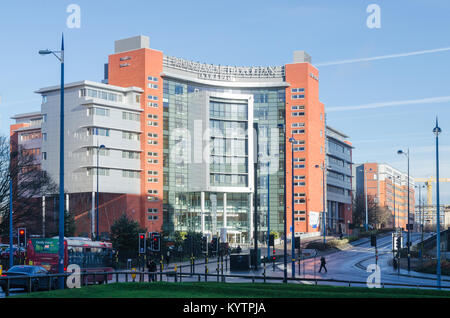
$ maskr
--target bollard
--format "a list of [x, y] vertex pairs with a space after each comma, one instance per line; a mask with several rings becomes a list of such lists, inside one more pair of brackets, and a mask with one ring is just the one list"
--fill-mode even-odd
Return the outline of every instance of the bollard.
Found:
[[116, 283], [120, 282], [119, 281], [119, 275], [116, 271]]
[[48, 276], [48, 291], [51, 291], [51, 278], [52, 277]]
[[198, 280], [200, 283], [201, 279], [200, 275], [198, 275], [198, 276]]
[[6, 281], [7, 280], [5, 295], [6, 297], [10, 295], [10, 279], [7, 277]]
[[217, 277], [217, 282], [219, 282], [219, 267], [218, 265], [216, 269]]
[[126, 273], [125, 278], [126, 278], [126, 282], [128, 282], [128, 273]]

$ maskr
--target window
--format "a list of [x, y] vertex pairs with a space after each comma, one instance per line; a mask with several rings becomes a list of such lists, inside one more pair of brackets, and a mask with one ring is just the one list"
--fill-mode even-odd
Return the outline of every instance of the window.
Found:
[[43, 160], [47, 160], [47, 153], [46, 152], [42, 152], [42, 158]]
[[122, 137], [123, 139], [136, 140], [136, 141], [140, 140], [140, 137], [139, 133], [127, 132], [122, 132]]
[[45, 142], [47, 139], [47, 133], [42, 133], [42, 138]]
[[104, 116], [109, 117], [110, 115], [110, 110], [105, 108], [96, 107], [92, 107], [88, 109], [88, 116], [98, 115], [99, 116]]
[[158, 220], [158, 216], [156, 215], [150, 215], [152, 216], [148, 216], [148, 220], [151, 221], [153, 221]]
[[303, 92], [306, 90], [303, 88], [292, 88], [291, 91], [292, 93]]
[[127, 120], [141, 121], [140, 120], [140, 115], [138, 113], [126, 112], [122, 112], [122, 119]]
[[159, 213], [158, 209], [156, 208], [148, 208], [147, 214], [148, 213]]
[[158, 182], [158, 178], [148, 178], [148, 182], [151, 183], [157, 183]]
[[148, 84], [148, 88], [154, 89], [158, 89], [158, 85], [157, 84], [149, 83]]
[[157, 145], [158, 143], [158, 141], [156, 140], [148, 140], [148, 144], [151, 145]]
[[148, 105], [149, 107], [158, 108], [158, 103], [150, 102], [148, 102]]
[[305, 130], [303, 129], [294, 129], [296, 130], [292, 130], [292, 134], [304, 134], [305, 132]]
[[298, 95], [292, 95], [292, 97], [290, 98], [295, 99], [304, 99], [305, 94], [304, 96], [304, 94], [300, 94]]
[[292, 112], [292, 116], [295, 117], [300, 117], [305, 115], [305, 112]]
[[148, 159], [148, 163], [151, 164], [157, 164], [158, 163], [158, 159]]
[[140, 178], [140, 172], [138, 171], [126, 170], [122, 170], [122, 176], [128, 178]]
[[94, 135], [105, 136], [109, 136], [110, 134], [110, 130], [108, 129], [103, 128], [99, 128], [93, 127], [95, 128], [88, 128], [88, 135]]
[[[98, 175], [101, 176], [109, 176], [110, 174], [110, 169], [106, 168], [98, 168]], [[87, 168], [87, 174], [88, 176], [92, 176], [97, 175], [97, 168]]]
[[158, 97], [157, 96], [149, 95], [148, 94], [148, 98], [149, 100], [153, 100], [157, 101], [158, 99]]
[[158, 78], [156, 77], [148, 76], [148, 81], [158, 82]]
[[148, 152], [148, 156], [158, 157], [158, 153], [156, 152]]
[[42, 104], [48, 103], [47, 102], [47, 95], [42, 95]]
[[131, 159], [138, 159], [140, 158], [140, 154], [139, 152], [131, 151], [122, 151], [122, 158]]
[[291, 107], [291, 110], [304, 110], [305, 108], [305, 106], [303, 105], [295, 105]]
[[158, 190], [150, 189], [148, 190], [148, 194], [158, 194]]
[[294, 169], [304, 169], [305, 167], [305, 165], [303, 164], [295, 164], [294, 167]]

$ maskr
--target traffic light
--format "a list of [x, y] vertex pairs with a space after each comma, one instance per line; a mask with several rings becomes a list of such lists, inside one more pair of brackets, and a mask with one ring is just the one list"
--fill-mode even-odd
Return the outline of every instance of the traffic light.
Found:
[[151, 250], [156, 252], [160, 251], [160, 234], [156, 232], [152, 232], [151, 235], [151, 240], [150, 244]]
[[26, 246], [26, 228], [19, 228], [18, 231], [18, 246], [21, 247], [25, 248]]
[[145, 233], [139, 233], [139, 254], [144, 254], [146, 251], [146, 237]]
[[206, 252], [205, 253], [207, 252], [207, 237], [205, 236], [203, 236], [201, 240], [201, 248], [202, 252]]
[[275, 262], [276, 259], [276, 255], [275, 257], [276, 251], [277, 250], [273, 249], [273, 253], [271, 254], [273, 254], [272, 258]]
[[274, 234], [270, 234], [269, 237], [269, 246], [274, 246], [275, 235]]
[[295, 237], [295, 248], [298, 249], [300, 248], [300, 237]]
[[376, 247], [377, 245], [376, 239], [376, 235], [372, 234], [371, 237], [371, 246], [372, 246]]

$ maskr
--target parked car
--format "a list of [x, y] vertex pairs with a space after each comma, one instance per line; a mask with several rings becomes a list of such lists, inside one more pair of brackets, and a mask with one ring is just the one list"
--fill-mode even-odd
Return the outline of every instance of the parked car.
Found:
[[[17, 247], [13, 247], [13, 255], [14, 257], [18, 257], [20, 252], [20, 256], [24, 257], [25, 255], [26, 250], [23, 248], [21, 247], [19, 250]], [[0, 257], [6, 259], [4, 258], [9, 258], [10, 249], [9, 246], [2, 252], [1, 253]]]
[[10, 246], [8, 245], [10, 244], [0, 244], [0, 253], [1, 253]]
[[[42, 289], [48, 290], [49, 286], [49, 281], [52, 285], [52, 288], [56, 288], [57, 284], [57, 277], [52, 277], [50, 282], [48, 276], [49, 272], [45, 268], [40, 266], [30, 265], [17, 265], [12, 267], [5, 273], [0, 277], [20, 277], [15, 279], [11, 279], [9, 287], [12, 288], [23, 288], [27, 290], [29, 286], [29, 277], [32, 276], [31, 280], [30, 291], [36, 291]], [[3, 279], [0, 282], [0, 288], [5, 292], [7, 281]]]

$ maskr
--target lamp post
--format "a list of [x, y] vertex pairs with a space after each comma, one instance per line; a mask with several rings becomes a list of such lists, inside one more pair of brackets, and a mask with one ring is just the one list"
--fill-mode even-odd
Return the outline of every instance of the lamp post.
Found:
[[105, 147], [103, 144], [99, 146], [98, 145], [98, 140], [97, 143], [97, 177], [96, 188], [97, 186], [96, 195], [96, 239], [99, 240], [100, 240], [99, 228], [99, 153], [100, 149], [105, 149]]
[[372, 170], [370, 167], [369, 170], [366, 170], [364, 166], [363, 168], [365, 170], [363, 171], [364, 177], [365, 195], [365, 227], [366, 233], [368, 230], [368, 201], [367, 196], [368, 198], [367, 191], [367, 182], [366, 173], [372, 171]]
[[[60, 101], [60, 159], [59, 198], [59, 250], [58, 257], [59, 255], [58, 266], [58, 273], [63, 275], [64, 271], [64, 203], [64, 38], [62, 34], [61, 51], [41, 50], [40, 49], [39, 54], [44, 55], [52, 54], [60, 61], [61, 67]], [[64, 280], [61, 276], [58, 281], [59, 281], [59, 289], [64, 289]]]
[[292, 270], [292, 277], [295, 278], [295, 232], [294, 203], [294, 146], [296, 141], [294, 137], [292, 135], [289, 141], [291, 144], [291, 164], [292, 178], [291, 183], [292, 181], [291, 210], [291, 215], [292, 213], [291, 222], [291, 250]]
[[326, 222], [325, 203], [325, 190], [326, 192], [325, 183], [325, 171], [326, 167], [324, 162], [320, 165], [315, 165], [315, 168], [319, 168], [322, 169], [323, 176], [322, 177], [323, 196], [323, 208], [322, 215], [323, 233], [323, 243], [325, 246], [326, 242]]
[[438, 120], [436, 117], [436, 125], [433, 131], [436, 137], [436, 210], [437, 216], [436, 223], [437, 241], [437, 267], [436, 271], [437, 275], [437, 285], [440, 290], [441, 286], [441, 262], [440, 257], [441, 259], [440, 242], [440, 201], [439, 194], [440, 196], [439, 185], [439, 142], [438, 137], [441, 132], [441, 128], [438, 125]]
[[407, 231], [407, 245], [408, 273], [410, 270], [410, 229], [411, 225], [410, 224], [410, 184], [409, 163], [409, 150], [408, 148], [407, 152], [401, 151], [403, 150], [398, 150], [397, 154], [404, 154], [407, 158], [407, 176], [408, 174], [407, 183], [407, 195], [408, 199], [407, 204], [407, 225], [406, 223]]
[[258, 211], [258, 194], [257, 187], [258, 189], [257, 176], [257, 172], [259, 160], [259, 128], [258, 123], [253, 123], [253, 127], [255, 130], [255, 135], [256, 137], [254, 141], [254, 198], [254, 269], [257, 270], [258, 268]]
[[[286, 243], [287, 237], [287, 209], [286, 205], [287, 201], [287, 193], [285, 188], [284, 195], [284, 232], [283, 236], [284, 240], [284, 277], [283, 282], [287, 284], [287, 241]], [[284, 181], [286, 185], [286, 130], [286, 116], [284, 116], [284, 124], [278, 124], [278, 128], [279, 128], [283, 129], [284, 147]]]

